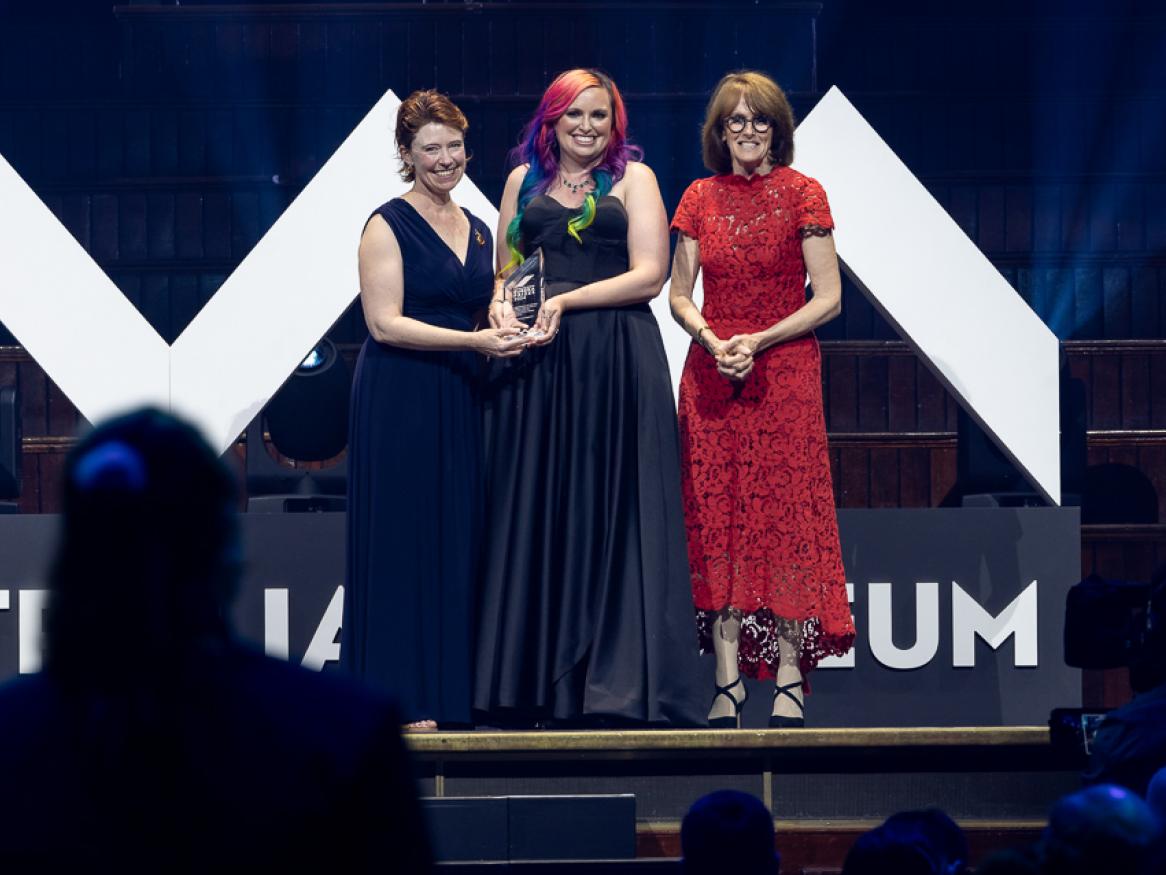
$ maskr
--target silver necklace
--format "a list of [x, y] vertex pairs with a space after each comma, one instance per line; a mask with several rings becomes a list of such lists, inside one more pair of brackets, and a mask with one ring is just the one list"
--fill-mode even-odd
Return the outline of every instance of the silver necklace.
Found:
[[567, 179], [566, 176], [560, 173], [561, 182], [565, 188], [569, 190], [572, 194], [577, 194], [580, 192], [589, 192], [595, 189], [595, 181], [592, 175], [588, 173], [586, 178], [578, 182], [573, 182]]

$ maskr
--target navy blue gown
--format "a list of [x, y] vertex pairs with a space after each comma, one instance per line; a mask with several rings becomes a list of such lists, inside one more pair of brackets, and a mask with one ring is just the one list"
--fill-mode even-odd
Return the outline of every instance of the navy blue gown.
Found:
[[[355, 372], [350, 421], [347, 567], [341, 661], [358, 678], [397, 697], [405, 720], [435, 719], [440, 723], [469, 723], [471, 695], [471, 603], [482, 517], [479, 382], [483, 360], [473, 351], [412, 351], [378, 343], [369, 337], [363, 345]], [[375, 211], [391, 226], [403, 257], [404, 315], [438, 326], [462, 330], [472, 329], [475, 314], [487, 307], [493, 284], [491, 233], [485, 224], [467, 212], [471, 225], [464, 265], [417, 211], [403, 199], [394, 199]]]

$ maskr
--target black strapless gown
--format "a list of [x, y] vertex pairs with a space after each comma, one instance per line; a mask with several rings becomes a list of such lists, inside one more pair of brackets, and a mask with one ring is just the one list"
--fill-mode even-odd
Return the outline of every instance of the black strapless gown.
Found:
[[[473, 706], [494, 720], [603, 717], [663, 725], [701, 724], [703, 693], [695, 688], [699, 675], [680, 488], [678, 431], [667, 362], [658, 326], [647, 304], [568, 312], [554, 341], [494, 367], [485, 401], [485, 425], [487, 533], [484, 552]], [[600, 199], [594, 224], [582, 233], [582, 246], [565, 232], [569, 210], [543, 195], [530, 203], [521, 224], [528, 251], [543, 247], [550, 296], [627, 271], [627, 215], [621, 202], [611, 195]]]
[[[406, 720], [434, 719], [442, 723], [471, 722], [472, 606], [482, 523], [480, 397], [482, 358], [472, 351], [415, 351], [378, 343], [369, 337], [361, 349], [353, 385], [348, 455], [349, 473], [348, 547], [341, 662], [352, 675], [397, 697]], [[377, 210], [394, 232], [403, 257], [404, 315], [439, 326], [468, 331], [474, 324], [474, 314], [487, 306], [493, 283], [491, 234], [485, 224], [468, 213], [471, 231], [464, 264], [407, 201], [396, 198]]]

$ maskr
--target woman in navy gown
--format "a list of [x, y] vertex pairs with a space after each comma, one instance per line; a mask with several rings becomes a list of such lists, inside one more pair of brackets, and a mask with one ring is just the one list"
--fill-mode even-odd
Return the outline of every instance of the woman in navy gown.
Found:
[[526, 342], [512, 326], [475, 331], [475, 315], [488, 305], [493, 282], [491, 232], [483, 222], [456, 205], [449, 195], [464, 174], [466, 117], [448, 98], [432, 90], [411, 94], [400, 106], [396, 129], [403, 178], [414, 183], [410, 192], [379, 207], [367, 222], [359, 247], [361, 303], [370, 335], [360, 353], [354, 383], [350, 429], [347, 570], [341, 661], [355, 676], [396, 696], [412, 728], [431, 729], [440, 723], [469, 724], [471, 699], [470, 612], [481, 520], [479, 354], [497, 357], [517, 356]]
[[[502, 264], [543, 250], [547, 298], [537, 318], [538, 340], [521, 359], [497, 367], [485, 402], [488, 536], [485, 546], [474, 705], [500, 721], [565, 721], [569, 724], [694, 724], [699, 718], [697, 653], [680, 490], [678, 433], [669, 372], [660, 332], [647, 302], [661, 291], [668, 260], [667, 219], [655, 177], [626, 140], [627, 118], [616, 84], [596, 70], [572, 70], [558, 76], [544, 95], [519, 149], [523, 163], [510, 174], [502, 200], [498, 248]], [[491, 306], [491, 325], [514, 325], [514, 311], [503, 293]]]

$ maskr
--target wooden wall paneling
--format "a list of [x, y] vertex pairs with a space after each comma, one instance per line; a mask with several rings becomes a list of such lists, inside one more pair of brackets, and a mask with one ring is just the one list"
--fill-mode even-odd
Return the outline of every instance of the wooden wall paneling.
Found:
[[177, 252], [176, 198], [174, 192], [152, 192], [146, 196], [146, 211], [147, 221], [146, 236], [147, 257], [152, 260], [174, 259]]
[[169, 291], [169, 324], [173, 338], [170, 342], [177, 338], [190, 323], [201, 309], [202, 303], [199, 297], [198, 278], [192, 274], [178, 274], [171, 279]]
[[46, 379], [47, 401], [46, 417], [48, 422], [48, 434], [54, 436], [72, 436], [76, 434], [79, 418], [77, 410], [55, 383]]
[[978, 221], [978, 235], [975, 239], [981, 250], [988, 252], [1002, 252], [1005, 247], [1005, 199], [1003, 186], [992, 184], [979, 186]]
[[935, 449], [925, 446], [901, 447], [898, 452], [899, 481], [898, 486], [898, 507], [929, 507], [933, 504], [931, 494], [931, 456]]
[[1126, 465], [1132, 467], [1137, 467], [1138, 463], [1138, 448], [1135, 446], [1110, 446], [1103, 449], [1104, 458], [1107, 463]]
[[850, 285], [850, 296], [845, 296], [846, 290], [844, 286], [844, 297], [841, 320], [845, 338], [867, 338], [871, 336], [874, 319], [874, 310], [866, 296], [859, 291], [856, 286]]
[[916, 360], [914, 356], [895, 355], [886, 358], [888, 391], [886, 428], [893, 432], [906, 432], [918, 430], [918, 407], [916, 393]]
[[25, 514], [41, 513], [41, 493], [40, 458], [39, 454], [26, 453], [22, 459], [21, 490], [18, 506], [20, 513]]
[[853, 355], [832, 354], [825, 357], [825, 370], [827, 374], [827, 387], [825, 398], [828, 430], [834, 432], [858, 431], [858, 357]]
[[97, 146], [97, 124], [93, 107], [71, 107], [68, 136], [69, 154], [68, 174], [70, 178], [83, 180], [93, 178], [97, 169], [96, 158], [98, 153]]
[[1057, 251], [1060, 233], [1061, 186], [1057, 184], [1044, 184], [1036, 183], [1033, 188], [1033, 250], [1040, 253]]
[[[1130, 338], [1150, 338], [1166, 336], [1160, 316], [1160, 303], [1166, 286], [1160, 282], [1164, 271], [1147, 264], [1135, 266], [1132, 271], [1130, 291], [1131, 327]], [[1165, 243], [1162, 251], [1166, 251]]]
[[947, 428], [946, 398], [947, 394], [941, 383], [926, 366], [913, 357], [916, 364], [916, 388], [918, 408], [917, 419], [917, 428], [922, 431], [939, 431]]
[[433, 20], [419, 17], [410, 20], [409, 47], [408, 87], [404, 90], [406, 94], [411, 91], [420, 88], [432, 87], [432, 83], [437, 80], [439, 45]]
[[48, 381], [42, 369], [30, 360], [20, 364], [18, 370], [18, 379], [21, 404], [22, 430], [25, 435], [42, 435], [49, 434], [48, 409]]
[[253, 191], [239, 191], [232, 196], [232, 227], [231, 248], [233, 260], [241, 261], [268, 228], [260, 223], [258, 195]]
[[63, 485], [64, 464], [67, 453], [59, 451], [37, 453], [39, 489], [39, 513], [59, 513], [61, 509], [61, 497]]
[[1114, 214], [1114, 202], [1107, 192], [1099, 184], [1086, 189], [1089, 203], [1089, 234], [1092, 251], [1114, 251], [1117, 247], [1116, 218]]
[[1023, 185], [1008, 185], [1005, 190], [1005, 233], [1003, 249], [1008, 252], [1027, 253], [1033, 251], [1033, 192], [1030, 184]]
[[841, 477], [841, 450], [834, 446], [829, 447], [829, 457], [831, 472], [831, 478], [834, 506], [839, 508], [842, 504]]
[[[1157, 493], [1158, 501], [1158, 521], [1166, 524], [1166, 445], [1157, 444], [1136, 447], [1137, 458], [1134, 463], [1150, 480]], [[1160, 543], [1159, 547], [1166, 549], [1166, 543]]]
[[141, 294], [139, 310], [149, 323], [169, 344], [177, 338], [170, 316], [170, 277], [165, 274], [148, 273], [142, 275], [140, 284]]
[[148, 255], [147, 212], [146, 196], [143, 192], [121, 192], [117, 197], [118, 203], [118, 258], [136, 261], [145, 261]]
[[888, 372], [888, 363], [885, 357], [865, 357], [858, 358], [858, 428], [863, 431], [883, 431], [887, 430]]
[[869, 507], [878, 508], [890, 508], [899, 506], [900, 501], [899, 490], [900, 477], [899, 458], [900, 450], [895, 447], [872, 446], [869, 451], [870, 475], [869, 473], [870, 489]]
[[179, 120], [177, 111], [169, 107], [159, 107], [150, 112], [151, 146], [150, 150], [151, 164], [150, 169], [151, 175], [162, 176], [176, 176], [180, 170], [179, 143]]
[[150, 175], [152, 170], [152, 160], [151, 113], [143, 108], [130, 107], [126, 110], [123, 119], [124, 138], [122, 144], [123, 173], [127, 176], [144, 177]]
[[328, 28], [323, 20], [301, 22], [300, 31], [300, 53], [297, 60], [304, 64], [298, 75], [303, 95], [309, 100], [324, 100], [328, 94], [324, 88], [326, 83], [325, 72], [328, 67]]
[[[1142, 219], [1144, 226], [1144, 244], [1147, 251], [1160, 253], [1166, 251], [1166, 182], [1158, 180], [1148, 180], [1143, 183], [1143, 197], [1144, 209]], [[1153, 150], [1160, 153], [1160, 145]]]
[[139, 312], [144, 313], [142, 300], [141, 273], [124, 273], [115, 271], [110, 273], [110, 277], [122, 293]]
[[1089, 412], [1089, 425], [1093, 428], [1116, 428], [1121, 426], [1121, 403], [1120, 360], [1115, 356], [1094, 356], [1091, 360], [1091, 379], [1089, 385], [1090, 402], [1088, 406]]
[[1150, 357], [1150, 366], [1148, 395], [1150, 407], [1150, 425], [1157, 428], [1166, 427], [1166, 350], [1158, 352]]
[[175, 194], [173, 211], [174, 233], [174, 257], [181, 259], [201, 259], [205, 254], [204, 243], [203, 196], [197, 191], [180, 191]]
[[1150, 355], [1129, 354], [1120, 357], [1121, 380], [1121, 427], [1127, 429], [1138, 429], [1149, 428], [1151, 421], [1150, 374]]
[[119, 256], [119, 207], [117, 198], [109, 194], [95, 194], [91, 201], [91, 242], [90, 255], [99, 262], [108, 262], [116, 260]]
[[1126, 254], [1143, 250], [1145, 246], [1144, 240], [1146, 219], [1141, 184], [1134, 185], [1127, 181], [1121, 186], [1116, 204], [1116, 249]]
[[1102, 320], [1102, 336], [1107, 337], [1132, 337], [1130, 280], [1129, 269], [1125, 266], [1102, 268], [1101, 274], [1103, 315]]
[[1074, 301], [1075, 305], [1074, 338], [1100, 338], [1104, 336], [1103, 308], [1102, 294], [1101, 271], [1095, 267], [1078, 267], [1074, 272]]
[[208, 258], [225, 259], [232, 259], [232, 209], [230, 197], [226, 194], [219, 192], [205, 194], [202, 202], [203, 216], [203, 224], [204, 256]]
[[868, 507], [870, 502], [870, 467], [869, 450], [859, 447], [843, 447], [840, 451], [840, 465], [841, 471], [840, 500], [839, 507]]
[[957, 474], [957, 452], [954, 446], [933, 449], [930, 454], [930, 500], [931, 506], [939, 506], [954, 487], [956, 482]]

